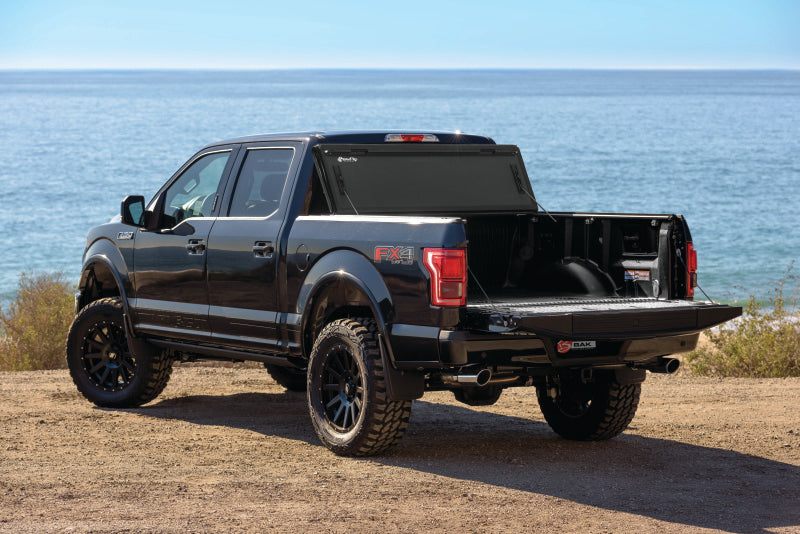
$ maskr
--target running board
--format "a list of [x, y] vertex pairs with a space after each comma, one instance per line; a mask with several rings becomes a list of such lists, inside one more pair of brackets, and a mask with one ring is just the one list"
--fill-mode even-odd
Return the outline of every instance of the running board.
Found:
[[149, 338], [147, 341], [155, 346], [213, 358], [218, 358], [234, 360], [255, 361], [279, 366], [290, 367], [298, 367], [284, 357], [260, 353], [210, 346], [190, 344], [160, 339]]

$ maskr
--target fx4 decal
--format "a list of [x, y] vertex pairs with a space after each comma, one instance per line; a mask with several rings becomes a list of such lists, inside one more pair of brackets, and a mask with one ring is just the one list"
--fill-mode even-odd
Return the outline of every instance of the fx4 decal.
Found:
[[402, 265], [411, 265], [414, 261], [414, 247], [404, 246], [377, 246], [374, 250], [374, 260], [376, 263], [385, 262]]

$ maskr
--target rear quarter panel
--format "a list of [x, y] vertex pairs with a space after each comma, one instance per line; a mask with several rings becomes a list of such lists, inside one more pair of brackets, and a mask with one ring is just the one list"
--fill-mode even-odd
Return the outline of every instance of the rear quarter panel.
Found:
[[[393, 326], [400, 325], [399, 331], [406, 325], [429, 327], [438, 333], [438, 328], [456, 327], [460, 320], [460, 309], [435, 307], [430, 305], [429, 275], [422, 263], [422, 249], [428, 247], [466, 247], [466, 238], [463, 222], [457, 218], [425, 217], [324, 215], [320, 216], [301, 216], [294, 221], [287, 244], [287, 268], [288, 328], [296, 330], [289, 335], [297, 335], [308, 300], [320, 280], [338, 271], [357, 278], [370, 293], [380, 311], [394, 345]], [[399, 258], [393, 258], [390, 250], [404, 250]], [[430, 351], [436, 350], [432, 338]]]

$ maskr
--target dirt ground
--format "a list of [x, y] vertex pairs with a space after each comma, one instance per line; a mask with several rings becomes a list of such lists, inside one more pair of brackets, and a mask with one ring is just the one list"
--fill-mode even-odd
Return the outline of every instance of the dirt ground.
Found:
[[0, 531], [117, 532], [160, 531], [433, 532], [800, 532], [800, 379], [704, 379], [685, 376], [648, 376], [637, 415], [628, 431], [616, 439], [598, 443], [567, 442], [552, 433], [539, 412], [533, 388], [507, 390], [496, 405], [480, 409], [459, 405], [449, 393], [429, 394], [414, 404], [410, 428], [396, 454], [378, 459], [339, 458], [320, 445], [309, 421], [304, 395], [284, 392], [261, 368], [241, 364], [222, 367], [178, 365], [164, 394], [140, 410], [97, 409], [79, 396], [66, 371], [0, 373]]

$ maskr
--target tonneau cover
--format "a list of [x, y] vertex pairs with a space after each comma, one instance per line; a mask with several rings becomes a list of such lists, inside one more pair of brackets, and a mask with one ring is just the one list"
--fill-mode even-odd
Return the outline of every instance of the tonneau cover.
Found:
[[484, 213], [530, 213], [538, 210], [519, 148], [512, 145], [413, 143], [391, 144], [322, 144], [315, 147], [317, 161], [322, 165], [326, 192], [335, 214], [420, 214], [424, 215]]

